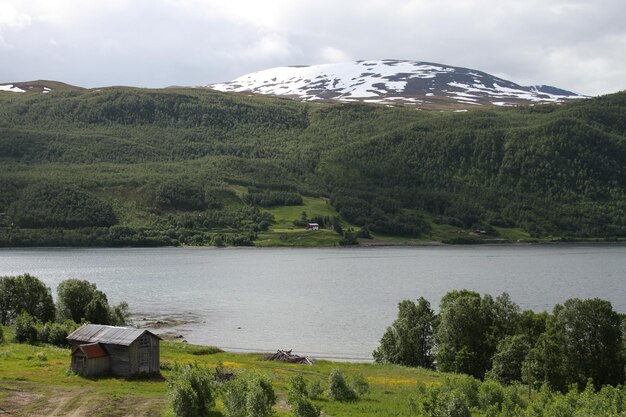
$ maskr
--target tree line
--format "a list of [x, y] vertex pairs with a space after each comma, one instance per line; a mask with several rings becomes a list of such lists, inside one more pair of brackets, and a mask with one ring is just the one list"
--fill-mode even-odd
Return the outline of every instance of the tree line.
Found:
[[29, 274], [15, 276], [0, 276], [0, 325], [13, 325], [15, 329], [14, 340], [19, 343], [47, 343], [63, 346], [67, 345], [66, 336], [84, 322], [109, 325], [125, 325], [129, 319], [128, 304], [124, 302], [114, 306], [110, 305], [105, 293], [97, 289], [96, 285], [85, 280], [69, 279], [62, 281], [57, 288], [57, 303], [53, 301], [51, 290], [39, 279]]
[[566, 392], [571, 385], [583, 389], [590, 380], [597, 390], [606, 385], [624, 384], [624, 370], [626, 362], [626, 348], [624, 334], [626, 327], [624, 317], [614, 311], [610, 302], [599, 299], [571, 299], [554, 307], [552, 313], [521, 310], [506, 293], [495, 298], [466, 290], [456, 290], [448, 293], [440, 300], [439, 313], [434, 312], [429, 302], [422, 297], [415, 302], [407, 299], [399, 303], [398, 317], [386, 331], [373, 355], [376, 362], [435, 368], [440, 371], [467, 374], [479, 379], [491, 379], [505, 384], [524, 383], [537, 388], [544, 384], [555, 390]]

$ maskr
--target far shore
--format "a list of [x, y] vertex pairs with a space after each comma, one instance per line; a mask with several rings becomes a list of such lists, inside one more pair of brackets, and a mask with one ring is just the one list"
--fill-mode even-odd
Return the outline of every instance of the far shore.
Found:
[[583, 240], [570, 240], [566, 239], [552, 240], [529, 240], [514, 242], [505, 240], [498, 242], [491, 240], [483, 242], [479, 241], [468, 243], [451, 244], [438, 241], [428, 241], [410, 240], [402, 241], [367, 239], [359, 239], [359, 245], [341, 246], [286, 246], [282, 245], [268, 246], [226, 246], [222, 247], [182, 245], [178, 246], [22, 246], [0, 247], [0, 251], [5, 250], [22, 250], [26, 249], [39, 250], [84, 249], [161, 249], [165, 248], [174, 249], [213, 249], [220, 250], [261, 249], [341, 249], [397, 247], [402, 248], [431, 247], [447, 248], [470, 247], [515, 247], [538, 246], [544, 245], [549, 246], [600, 246], [626, 246], [626, 239], [620, 239], [614, 240], [603, 240], [599, 239]]

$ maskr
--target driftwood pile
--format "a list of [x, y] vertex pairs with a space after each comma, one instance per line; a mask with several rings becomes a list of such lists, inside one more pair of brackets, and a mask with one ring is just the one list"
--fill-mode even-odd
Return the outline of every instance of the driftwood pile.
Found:
[[301, 356], [292, 354], [292, 350], [284, 351], [279, 349], [277, 352], [266, 356], [262, 359], [269, 361], [274, 361], [299, 364], [314, 365], [314, 360], [306, 356]]

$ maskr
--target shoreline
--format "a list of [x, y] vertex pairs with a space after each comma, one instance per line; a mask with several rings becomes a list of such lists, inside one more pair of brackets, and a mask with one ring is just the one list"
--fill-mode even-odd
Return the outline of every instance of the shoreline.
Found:
[[283, 245], [269, 246], [227, 246], [223, 247], [211, 246], [194, 246], [190, 245], [170, 246], [12, 246], [0, 247], [0, 251], [7, 250], [27, 249], [40, 250], [78, 249], [192, 249], [238, 250], [251, 249], [263, 250], [268, 249], [337, 249], [380, 248], [390, 247], [405, 248], [433, 247], [444, 248], [473, 247], [511, 247], [548, 246], [581, 246], [585, 245], [592, 246], [600, 245], [609, 246], [626, 246], [626, 239], [622, 240], [562, 240], [540, 241], [531, 241], [513, 242], [509, 241], [495, 242], [494, 241], [452, 244], [438, 241], [402, 241], [398, 242], [379, 240], [373, 240], [369, 242], [364, 242], [358, 245], [342, 246], [287, 246]]
[[[191, 313], [154, 313], [132, 312], [129, 326], [148, 330], [160, 337], [165, 341], [175, 342], [204, 347], [215, 347], [225, 352], [239, 354], [268, 354], [275, 353], [278, 349], [283, 350], [290, 350], [290, 347], [285, 347], [277, 345], [275, 349], [247, 347], [239, 347], [211, 345], [204, 343], [189, 342], [187, 339], [193, 332], [193, 328], [184, 328], [189, 325], [194, 326], [203, 322], [199, 316]], [[295, 353], [310, 357], [317, 360], [323, 360], [343, 362], [362, 363], [374, 363], [373, 357], [365, 357], [357, 354], [343, 353], [299, 351]]]

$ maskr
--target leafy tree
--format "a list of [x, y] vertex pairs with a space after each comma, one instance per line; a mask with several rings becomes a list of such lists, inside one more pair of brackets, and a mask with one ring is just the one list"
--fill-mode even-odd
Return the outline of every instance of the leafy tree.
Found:
[[119, 304], [113, 307], [110, 312], [110, 324], [117, 326], [124, 326], [128, 324], [130, 317], [130, 313], [128, 310], [128, 303], [123, 301]]
[[79, 324], [83, 319], [95, 324], [103, 324], [126, 325], [129, 316], [127, 303], [123, 302], [116, 306], [110, 307], [106, 295], [102, 291], [98, 290], [96, 285], [85, 280], [69, 279], [61, 282], [57, 288], [58, 300], [58, 314], [61, 319], [70, 319]]
[[38, 341], [42, 343], [46, 343], [61, 347], [69, 347], [70, 344], [66, 338], [70, 333], [76, 329], [79, 326], [71, 320], [68, 320], [63, 323], [51, 322], [44, 323], [39, 329], [38, 334]]
[[216, 387], [215, 378], [212, 372], [206, 367], [202, 367], [197, 364], [187, 364], [176, 368], [168, 380], [168, 395], [175, 414], [180, 417], [200, 417], [209, 415], [210, 409], [215, 405], [216, 393]]
[[398, 304], [398, 317], [386, 331], [381, 339], [379, 347], [373, 353], [374, 359], [380, 363], [386, 362], [400, 364], [408, 366], [419, 366], [432, 369], [434, 361], [433, 347], [434, 347], [433, 335], [436, 317], [427, 300], [420, 296], [417, 304], [409, 300], [404, 300]]
[[100, 324], [110, 324], [110, 310], [106, 295], [102, 292], [97, 289], [94, 293], [92, 298], [86, 306], [85, 309], [85, 315], [84, 317], [88, 322]]
[[441, 299], [439, 321], [436, 336], [438, 346], [437, 365], [442, 371], [464, 373], [480, 378], [486, 370], [485, 358], [486, 354], [486, 344], [485, 337], [487, 329], [483, 314], [480, 295], [474, 292], [464, 290], [449, 292]]
[[494, 301], [488, 294], [481, 299], [478, 293], [466, 290], [448, 292], [441, 300], [439, 320], [436, 336], [438, 347], [438, 366], [441, 370], [468, 374], [478, 378], [483, 378], [487, 370], [491, 368], [491, 361], [500, 340], [506, 336], [514, 333], [518, 329], [519, 308], [509, 300], [508, 295], [503, 294]]
[[60, 283], [57, 288], [58, 302], [58, 312], [60, 317], [64, 319], [70, 319], [79, 324], [86, 316], [86, 311], [87, 307], [96, 296], [98, 291], [96, 285], [85, 280], [69, 279]]
[[507, 336], [499, 342], [492, 360], [492, 367], [485, 376], [490, 378], [504, 384], [508, 384], [522, 380], [522, 368], [530, 349], [527, 336], [518, 334], [513, 336]]
[[539, 365], [539, 373], [552, 387], [563, 391], [571, 384], [577, 384], [581, 389], [587, 382], [590, 377], [597, 389], [606, 384], [616, 385], [624, 382], [624, 369], [625, 361], [622, 352], [623, 336], [621, 330], [621, 320], [618, 314], [614, 311], [610, 302], [598, 299], [569, 299], [562, 305], [555, 306], [547, 331], [540, 340], [535, 351]]
[[50, 289], [41, 281], [37, 278], [28, 274], [12, 277], [6, 276], [0, 278], [0, 323], [7, 324], [11, 322], [23, 311], [44, 322], [53, 319], [55, 315], [55, 308]]
[[0, 324], [0, 344], [4, 342], [4, 334], [2, 326]]

